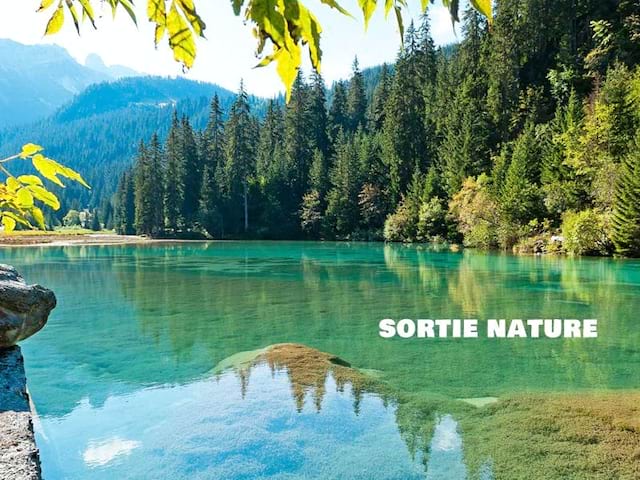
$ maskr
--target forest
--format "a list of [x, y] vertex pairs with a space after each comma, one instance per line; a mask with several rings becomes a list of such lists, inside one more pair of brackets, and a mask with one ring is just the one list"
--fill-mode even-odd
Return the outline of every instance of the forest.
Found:
[[518, 252], [640, 256], [640, 3], [636, 0], [606, 1], [584, 0], [499, 0], [491, 28], [483, 17], [470, 8], [463, 14], [461, 42], [445, 48], [435, 48], [427, 16], [408, 27], [395, 63], [363, 73], [355, 59], [351, 78], [327, 88], [319, 73], [297, 75], [288, 104], [273, 99], [259, 115], [252, 111], [249, 97], [242, 86], [227, 112], [216, 95], [212, 100], [206, 128], [195, 130], [189, 117], [174, 112], [168, 134], [141, 140], [134, 166], [122, 175], [114, 201], [114, 227], [121, 233], [176, 238], [334, 239], [461, 243], [469, 247], [510, 249]]

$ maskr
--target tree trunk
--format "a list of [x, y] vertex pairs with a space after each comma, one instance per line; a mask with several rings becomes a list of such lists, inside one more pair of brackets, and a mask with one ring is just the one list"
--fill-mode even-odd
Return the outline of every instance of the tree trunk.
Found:
[[244, 189], [244, 229], [245, 233], [247, 232], [249, 227], [248, 212], [248, 186], [246, 180], [243, 185]]

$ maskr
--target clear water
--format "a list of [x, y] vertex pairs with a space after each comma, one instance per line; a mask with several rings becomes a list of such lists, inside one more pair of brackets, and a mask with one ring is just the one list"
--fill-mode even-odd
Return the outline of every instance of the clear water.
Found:
[[[227, 242], [105, 247], [53, 247], [3, 249], [0, 261], [15, 265], [30, 282], [38, 282], [55, 290], [60, 303], [44, 330], [23, 344], [31, 395], [38, 414], [37, 432], [45, 479], [196, 478], [244, 479], [353, 478], [371, 479], [466, 478], [461, 435], [449, 412], [440, 412], [425, 457], [411, 443], [399, 425], [397, 404], [372, 392], [355, 401], [349, 387], [340, 392], [329, 377], [319, 407], [310, 392], [299, 412], [286, 373], [258, 365], [246, 379], [231, 371], [218, 375], [211, 370], [228, 356], [282, 342], [301, 343], [339, 356], [360, 368], [375, 371], [391, 388], [412, 394], [448, 398], [496, 397], [518, 391], [548, 392], [640, 388], [640, 261], [522, 257], [474, 252], [451, 253], [413, 247], [336, 243]], [[378, 336], [378, 320], [386, 318], [598, 318], [599, 339], [383, 339]]]

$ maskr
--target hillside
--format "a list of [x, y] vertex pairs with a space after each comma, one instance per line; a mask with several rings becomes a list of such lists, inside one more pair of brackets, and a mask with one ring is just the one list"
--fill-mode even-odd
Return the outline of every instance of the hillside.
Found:
[[[92, 86], [47, 118], [31, 124], [0, 130], [0, 154], [9, 154], [19, 150], [24, 143], [33, 142], [45, 146], [48, 155], [81, 172], [93, 188], [89, 191], [74, 187], [59, 192], [63, 203], [61, 213], [72, 205], [76, 207], [97, 206], [104, 200], [108, 200], [114, 192], [120, 173], [131, 165], [140, 140], [149, 138], [157, 131], [162, 139], [166, 135], [174, 109], [181, 115], [187, 115], [197, 130], [204, 128], [208, 115], [210, 99], [217, 93], [225, 112], [229, 107], [236, 94], [216, 85], [179, 78], [175, 79], [154, 77], [134, 77]], [[266, 106], [263, 99], [251, 98], [252, 109], [257, 115], [262, 115]]]

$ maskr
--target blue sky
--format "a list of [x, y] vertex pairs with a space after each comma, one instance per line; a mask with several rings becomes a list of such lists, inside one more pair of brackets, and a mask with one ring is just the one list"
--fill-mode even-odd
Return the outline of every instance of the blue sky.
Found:
[[[98, 20], [98, 31], [93, 31], [87, 23], [79, 38], [70, 21], [63, 31], [52, 37], [42, 37], [48, 15], [35, 13], [41, 0], [1, 0], [3, 14], [0, 18], [0, 37], [28, 44], [55, 43], [67, 49], [82, 64], [89, 53], [97, 53], [108, 65], [121, 64], [149, 74], [168, 75], [183, 75], [181, 69], [172, 59], [172, 55], [164, 45], [156, 50], [153, 45], [153, 27], [145, 19], [145, 0], [136, 1], [140, 21], [137, 29], [123, 10], [112, 22], [110, 10], [105, 8], [102, 13], [105, 18]], [[242, 19], [234, 16], [229, 1], [211, 0], [199, 0], [197, 4], [200, 13], [207, 24], [207, 39], [198, 41], [198, 56], [194, 68], [183, 76], [216, 83], [235, 91], [242, 77], [248, 90], [256, 95], [271, 96], [282, 91], [282, 86], [273, 66], [255, 70], [255, 41], [248, 25], [243, 24]], [[400, 44], [400, 40], [395, 22], [391, 15], [386, 21], [381, 8], [371, 20], [368, 31], [364, 31], [362, 16], [358, 9], [356, 0], [343, 0], [343, 6], [353, 13], [356, 19], [344, 17], [315, 0], [308, 0], [304, 3], [317, 15], [324, 29], [322, 41], [323, 55], [322, 73], [328, 82], [348, 77], [353, 59], [357, 55], [363, 68], [394, 60]], [[429, 7], [434, 39], [440, 46], [457, 40], [447, 11], [437, 2]], [[419, 1], [410, 1], [410, 10], [406, 15], [418, 17]]]

